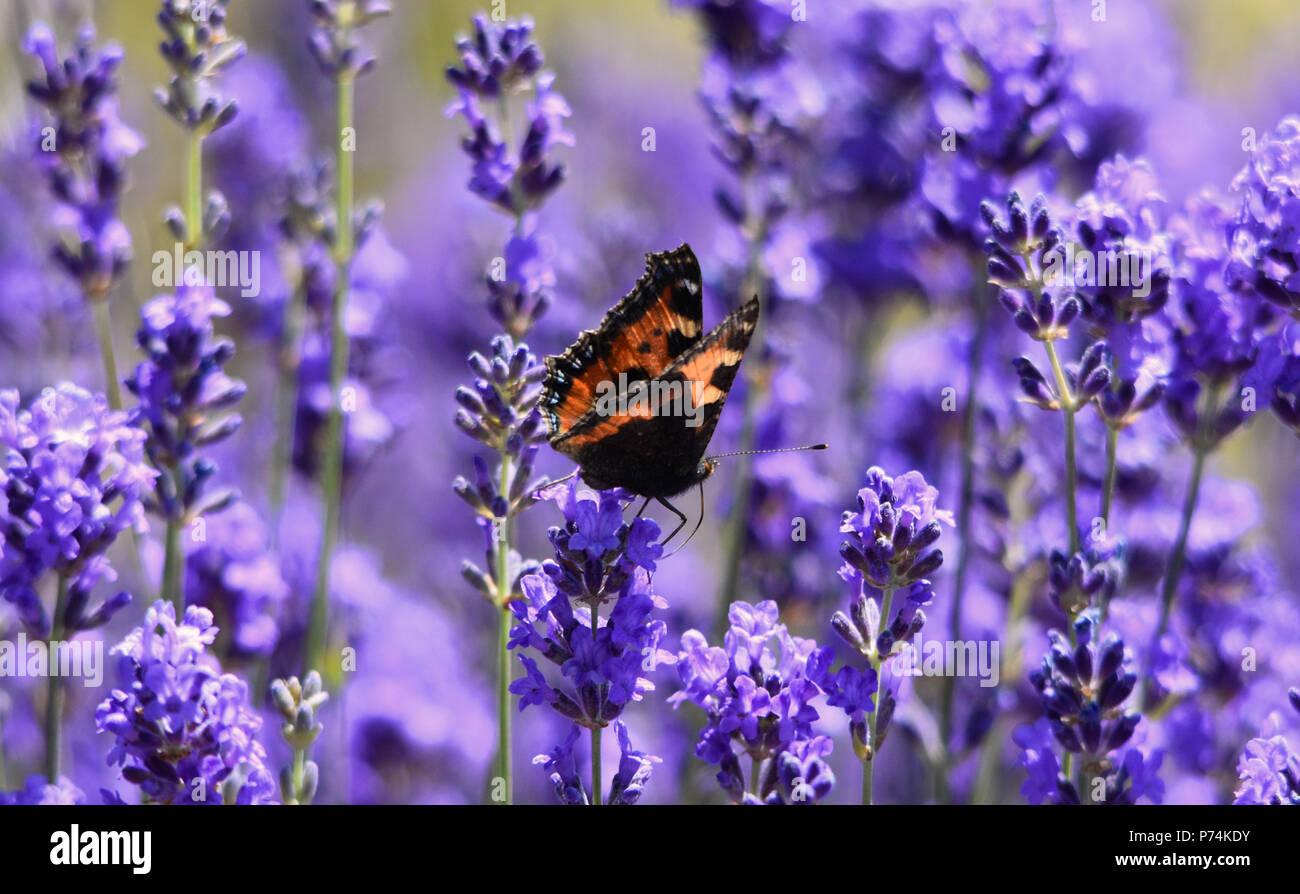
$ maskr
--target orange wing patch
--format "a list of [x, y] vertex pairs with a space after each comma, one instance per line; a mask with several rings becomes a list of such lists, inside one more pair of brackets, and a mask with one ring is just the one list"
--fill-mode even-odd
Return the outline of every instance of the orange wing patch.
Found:
[[604, 388], [619, 388], [621, 383], [653, 379], [660, 375], [675, 359], [699, 341], [702, 313], [699, 266], [688, 245], [672, 251], [648, 254], [646, 272], [629, 294], [607, 313], [597, 330], [586, 330], [564, 354], [545, 359], [548, 373], [540, 405], [553, 440], [572, 430], [590, 410]]

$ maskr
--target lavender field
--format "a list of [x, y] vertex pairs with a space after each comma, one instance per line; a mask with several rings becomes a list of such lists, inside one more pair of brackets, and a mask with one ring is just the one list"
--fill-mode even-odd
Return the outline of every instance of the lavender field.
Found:
[[[395, 2], [380, 0], [21, 0], [0, 5], [0, 804], [1300, 804], [1300, 79], [1300, 9], [1282, 0], [718, 0]], [[688, 419], [594, 401], [606, 383], [683, 383]]]

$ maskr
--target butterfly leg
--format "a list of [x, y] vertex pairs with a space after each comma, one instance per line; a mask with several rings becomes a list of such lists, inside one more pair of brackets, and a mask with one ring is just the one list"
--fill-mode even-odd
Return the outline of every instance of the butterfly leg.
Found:
[[[665, 556], [666, 559], [669, 556], [674, 555], [686, 546], [698, 531], [702, 523], [704, 511], [703, 485], [701, 481], [700, 486], [700, 510], [696, 525], [684, 543]], [[684, 516], [683, 523], [672, 533], [675, 535], [685, 522]], [[668, 506], [676, 512], [676, 507]], [[665, 539], [664, 543], [668, 542]]]
[[661, 541], [661, 545], [665, 545], [684, 527], [687, 522], [687, 517], [673, 505], [663, 498], [655, 498], [658, 503], [673, 512], [680, 520], [679, 524], [666, 538]]
[[652, 497], [646, 497], [645, 501], [644, 501], [634, 517], [634, 519], [642, 516]]

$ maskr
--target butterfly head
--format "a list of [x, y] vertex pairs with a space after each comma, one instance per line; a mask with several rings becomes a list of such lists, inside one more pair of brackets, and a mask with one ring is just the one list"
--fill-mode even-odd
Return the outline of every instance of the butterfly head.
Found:
[[705, 458], [697, 465], [694, 476], [694, 483], [701, 482], [710, 477], [717, 467], [717, 463], [713, 459]]

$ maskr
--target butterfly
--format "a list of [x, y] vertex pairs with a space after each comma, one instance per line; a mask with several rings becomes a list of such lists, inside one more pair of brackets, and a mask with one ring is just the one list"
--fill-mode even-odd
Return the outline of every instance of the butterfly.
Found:
[[704, 456], [758, 321], [760, 310], [757, 295], [729, 314], [710, 332], [703, 334], [701, 275], [698, 260], [687, 243], [673, 250], [647, 254], [646, 270], [633, 289], [607, 313], [596, 330], [585, 330], [563, 354], [548, 357], [540, 404], [552, 447], [577, 462], [582, 480], [595, 489], [622, 488], [646, 498], [642, 512], [652, 499], [673, 512], [681, 521], [665, 541], [671, 540], [686, 522], [686, 516], [667, 500], [702, 482], [716, 470], [715, 457]]

